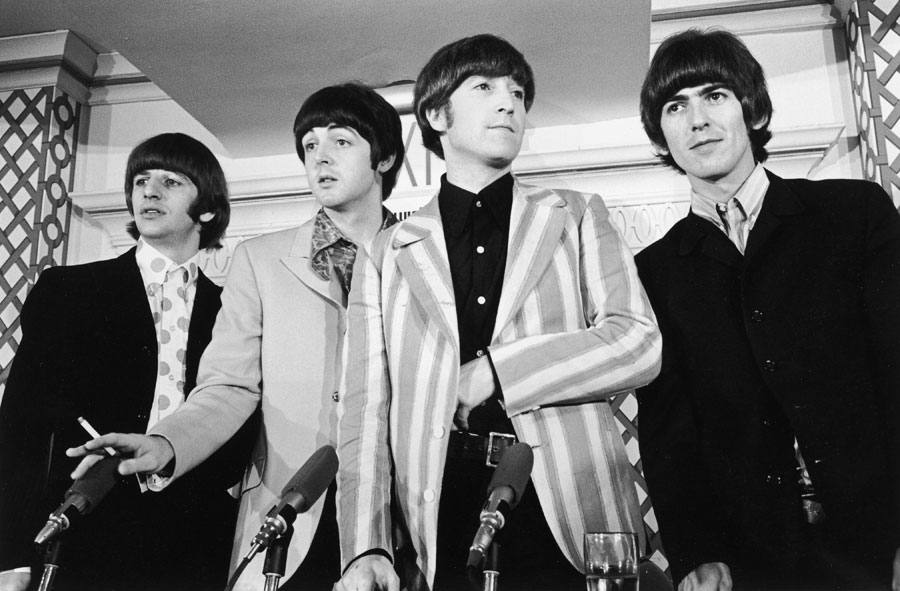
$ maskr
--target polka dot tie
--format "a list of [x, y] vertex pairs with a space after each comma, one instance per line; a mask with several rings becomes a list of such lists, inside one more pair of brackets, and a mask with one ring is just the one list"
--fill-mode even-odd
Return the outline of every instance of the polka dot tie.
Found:
[[161, 420], [173, 412], [184, 399], [185, 362], [189, 317], [187, 307], [187, 287], [190, 275], [188, 270], [182, 266], [172, 265], [166, 274], [162, 284], [158, 286], [160, 298], [158, 317], [153, 317], [158, 327], [159, 348], [157, 380], [163, 382], [163, 388], [157, 388], [158, 394], [155, 403], [154, 413], [157, 420]]

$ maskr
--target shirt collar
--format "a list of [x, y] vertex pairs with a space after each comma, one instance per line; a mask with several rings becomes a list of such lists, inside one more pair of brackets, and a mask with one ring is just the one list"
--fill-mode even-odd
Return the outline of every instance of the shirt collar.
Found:
[[188, 286], [196, 283], [199, 273], [199, 251], [185, 262], [177, 264], [165, 255], [148, 243], [141, 236], [138, 240], [135, 257], [146, 287], [155, 284], [162, 284], [166, 277], [167, 272], [171, 269], [180, 267], [186, 269], [188, 273]]
[[[350, 244], [356, 244], [344, 235], [327, 214], [324, 208], [320, 208], [317, 212], [314, 221], [314, 225], [311, 243], [310, 259], [314, 259], [324, 250], [343, 240]], [[382, 224], [379, 231], [386, 229], [393, 225], [398, 221], [395, 215], [389, 210], [382, 205]]]
[[[732, 198], [737, 200], [746, 214], [748, 228], [752, 228], [757, 219], [763, 203], [765, 195], [769, 187], [769, 179], [762, 164], [758, 163], [752, 172]], [[691, 210], [700, 217], [708, 220], [724, 231], [726, 230], [716, 207], [719, 202], [703, 196], [691, 190]]]
[[513, 179], [511, 173], [507, 173], [496, 180], [476, 194], [472, 193], [453, 184], [446, 179], [446, 174], [441, 176], [441, 186], [438, 196], [438, 202], [444, 227], [447, 232], [454, 236], [460, 236], [464, 230], [473, 205], [476, 200], [480, 200], [491, 212], [500, 228], [508, 233], [512, 205]]

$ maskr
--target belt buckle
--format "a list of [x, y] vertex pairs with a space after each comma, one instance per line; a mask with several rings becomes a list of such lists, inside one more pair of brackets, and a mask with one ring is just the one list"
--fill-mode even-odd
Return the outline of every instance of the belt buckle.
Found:
[[[496, 432], [490, 432], [488, 436], [488, 444], [485, 456], [485, 465], [489, 467], [496, 468], [499, 462], [500, 454], [502, 450], [516, 443], [517, 440], [516, 435]], [[509, 441], [509, 443], [501, 447], [494, 442], [500, 440]]]

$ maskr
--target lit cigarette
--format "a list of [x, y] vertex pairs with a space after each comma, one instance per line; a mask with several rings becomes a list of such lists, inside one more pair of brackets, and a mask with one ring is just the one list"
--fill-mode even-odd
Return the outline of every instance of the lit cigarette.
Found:
[[[77, 417], [77, 421], [92, 438], [97, 438], [101, 437], [100, 433], [96, 431], [96, 430], [87, 420], [82, 417]], [[117, 455], [115, 449], [108, 447], [102, 448], [111, 456]]]

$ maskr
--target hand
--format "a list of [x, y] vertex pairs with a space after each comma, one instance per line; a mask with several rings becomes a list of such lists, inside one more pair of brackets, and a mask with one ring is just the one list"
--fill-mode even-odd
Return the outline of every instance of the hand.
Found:
[[11, 572], [6, 572], [0, 573], [0, 591], [24, 591], [29, 587], [31, 576], [29, 572]]
[[175, 453], [170, 442], [163, 437], [156, 435], [126, 434], [111, 433], [91, 440], [80, 446], [66, 450], [66, 455], [70, 457], [77, 457], [88, 456], [79, 465], [72, 474], [73, 479], [79, 478], [97, 460], [91, 458], [91, 454], [100, 458], [105, 453], [104, 448], [112, 448], [119, 454], [132, 457], [121, 462], [118, 468], [118, 472], [123, 475], [142, 473], [153, 474], [161, 471], [175, 458]]
[[488, 399], [494, 393], [494, 377], [487, 357], [483, 356], [475, 359], [461, 366], [458, 393], [458, 405], [454, 419], [454, 423], [459, 429], [468, 430], [468, 417], [472, 409]]
[[731, 591], [733, 585], [729, 567], [725, 563], [719, 562], [701, 564], [696, 568], [683, 579], [678, 586], [678, 591]]
[[333, 591], [399, 591], [399, 579], [390, 561], [383, 555], [373, 554], [364, 556], [353, 562], [338, 582], [333, 586]]
[[893, 561], [893, 566], [892, 591], [900, 591], [900, 548], [898, 548], [895, 553]]

